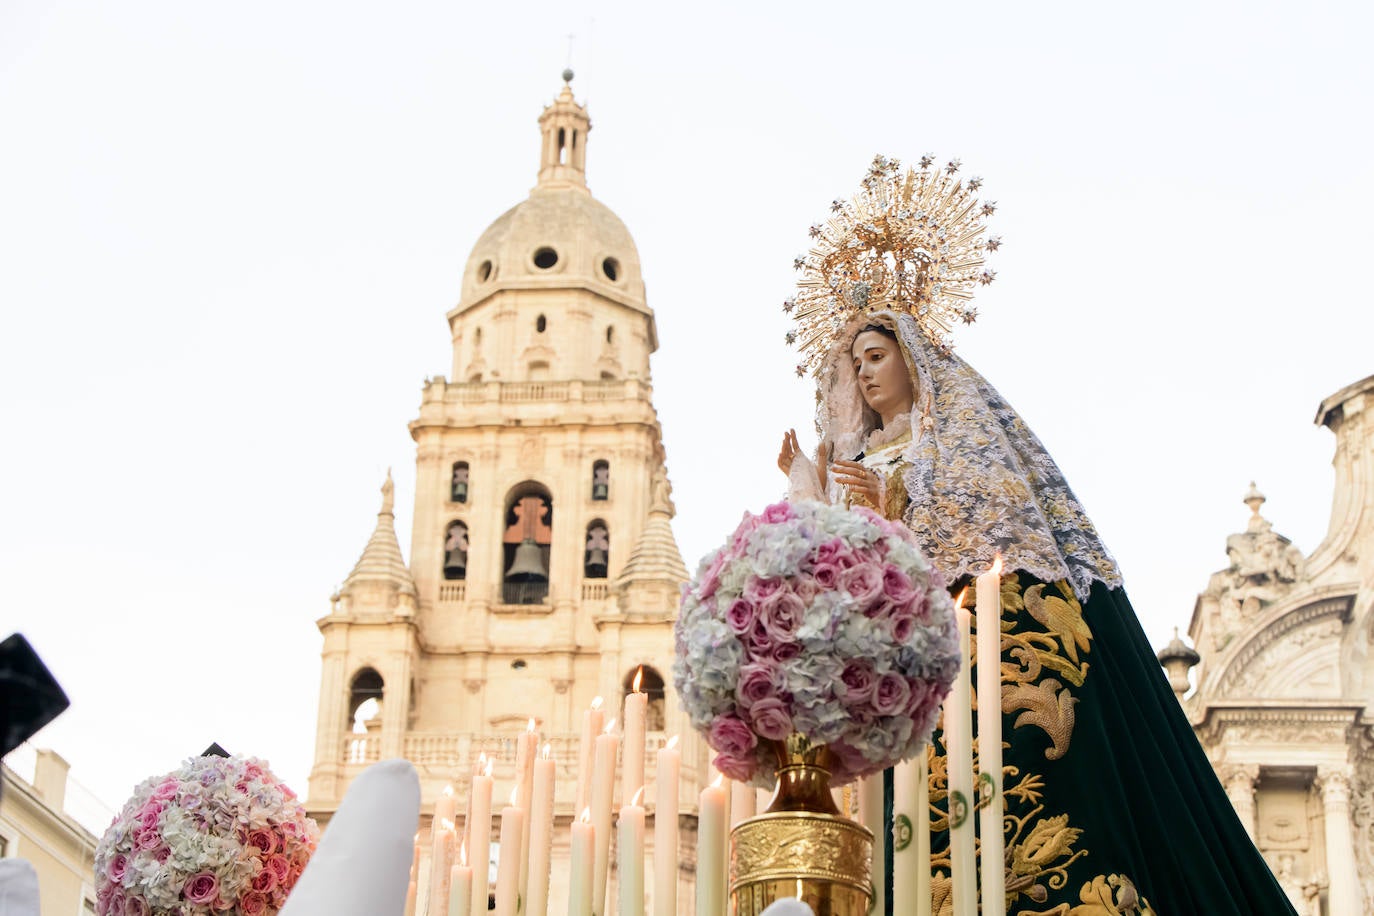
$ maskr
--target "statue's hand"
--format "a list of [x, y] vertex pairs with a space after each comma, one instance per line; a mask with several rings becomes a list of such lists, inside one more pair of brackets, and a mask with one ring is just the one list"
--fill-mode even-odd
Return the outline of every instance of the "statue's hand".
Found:
[[834, 475], [834, 480], [847, 488], [853, 496], [863, 497], [870, 506], [876, 507], [881, 503], [879, 475], [858, 462], [840, 459], [832, 462], [830, 468]]
[[782, 444], [778, 458], [778, 466], [784, 475], [790, 475], [792, 463], [796, 456], [800, 453], [800, 449], [794, 428], [783, 435]]

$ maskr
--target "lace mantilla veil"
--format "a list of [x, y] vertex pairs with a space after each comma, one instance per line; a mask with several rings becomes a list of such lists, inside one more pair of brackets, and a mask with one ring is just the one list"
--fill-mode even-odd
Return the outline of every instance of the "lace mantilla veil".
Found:
[[[912, 439], [902, 452], [903, 483], [910, 498], [903, 519], [920, 540], [923, 552], [950, 581], [986, 571], [999, 553], [1008, 569], [1019, 569], [1046, 581], [1067, 580], [1078, 597], [1085, 600], [1094, 580], [1114, 589], [1122, 584], [1119, 570], [1055, 462], [1019, 415], [981, 375], [957, 356], [933, 344], [910, 315], [878, 311], [853, 317], [838, 335], [820, 370], [817, 424], [823, 444], [832, 444], [834, 457], [853, 458], [862, 453], [877, 416], [864, 404], [849, 350], [856, 333], [867, 324], [883, 324], [895, 331], [913, 381]], [[811, 461], [795, 461], [790, 477], [792, 498], [818, 498], [818, 481]], [[824, 498], [835, 503], [844, 496], [832, 481]]]

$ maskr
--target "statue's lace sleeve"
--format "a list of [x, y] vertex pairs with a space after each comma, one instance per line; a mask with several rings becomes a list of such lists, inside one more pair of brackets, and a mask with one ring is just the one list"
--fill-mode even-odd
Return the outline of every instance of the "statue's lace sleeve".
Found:
[[793, 459], [789, 473], [788, 501], [815, 500], [823, 502], [830, 502], [820, 482], [819, 474], [815, 464], [805, 455], [799, 452]]

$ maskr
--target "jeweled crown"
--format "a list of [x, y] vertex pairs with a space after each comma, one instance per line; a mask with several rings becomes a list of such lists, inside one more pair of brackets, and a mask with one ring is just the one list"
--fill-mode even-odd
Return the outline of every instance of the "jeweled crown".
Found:
[[784, 302], [784, 311], [793, 315], [798, 327], [786, 335], [787, 344], [798, 344], [802, 356], [797, 375], [816, 374], [840, 331], [857, 314], [882, 310], [910, 313], [935, 346], [948, 351], [953, 325], [975, 321], [976, 309], [970, 304], [977, 286], [992, 283], [996, 272], [985, 267], [985, 255], [1000, 248], [999, 237], [985, 237], [986, 219], [995, 212], [996, 202], [977, 199], [981, 178], [957, 178], [961, 163], [955, 158], [939, 169], [929, 154], [903, 172], [898, 160], [880, 156], [874, 158], [857, 194], [849, 201], [833, 200], [829, 218], [809, 228], [814, 247], [793, 262], [801, 273], [796, 296]]

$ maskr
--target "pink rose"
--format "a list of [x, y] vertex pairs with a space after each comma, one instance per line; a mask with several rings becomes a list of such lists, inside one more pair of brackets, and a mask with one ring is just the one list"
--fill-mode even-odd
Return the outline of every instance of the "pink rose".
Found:
[[713, 761], [714, 767], [728, 778], [741, 782], [747, 783], [751, 781], [757, 767], [757, 762], [752, 755], [744, 756], [738, 756], [721, 753], [716, 756]]
[[923, 710], [935, 710], [943, 703], [949, 691], [949, 685], [941, 686], [936, 683], [917, 678], [909, 679], [910, 695], [905, 713], [915, 719]]
[[150, 910], [149, 905], [142, 897], [136, 896], [126, 898], [123, 916], [149, 916]]
[[839, 555], [849, 550], [842, 538], [836, 537], [818, 546], [815, 551], [815, 563], [833, 563]]
[[888, 565], [883, 570], [882, 582], [884, 594], [888, 600], [895, 605], [902, 605], [911, 600], [915, 594], [913, 583], [908, 575], [896, 566]]
[[738, 635], [748, 632], [754, 624], [757, 616], [757, 607], [745, 598], [736, 598], [730, 605], [726, 613], [726, 621], [731, 630]]
[[892, 633], [893, 639], [896, 643], [905, 644], [910, 638], [917, 624], [916, 618], [903, 609], [896, 612], [891, 619]]
[[863, 659], [855, 659], [847, 663], [836, 686], [836, 693], [846, 707], [856, 707], [868, 702], [873, 693], [875, 678], [871, 663]]
[[207, 872], [202, 872], [188, 878], [183, 888], [183, 894], [189, 902], [199, 905], [206, 905], [215, 900], [219, 887], [218, 880], [214, 874]]
[[840, 568], [833, 560], [821, 561], [817, 560], [812, 571], [812, 577], [817, 585], [823, 590], [829, 591], [838, 587]]
[[144, 850], [151, 850], [156, 848], [162, 844], [162, 838], [156, 828], [139, 830], [135, 835], [135, 847]]
[[757, 737], [747, 723], [732, 714], [719, 716], [712, 722], [708, 735], [708, 744], [722, 754], [737, 758], [751, 757], [757, 743]]
[[745, 584], [743, 591], [744, 598], [757, 605], [762, 603], [785, 588], [785, 584], [782, 579], [774, 577], [765, 578], [753, 576]]
[[774, 650], [776, 645], [772, 635], [768, 630], [761, 619], [756, 618], [745, 639], [750, 650], [749, 656], [753, 658], [762, 658], [773, 657]]
[[883, 575], [877, 567], [871, 564], [862, 564], [843, 570], [839, 576], [840, 587], [851, 595], [860, 608], [866, 611], [875, 605], [883, 595]]
[[165, 863], [171, 855], [171, 851], [168, 845], [163, 844], [157, 847], [152, 854], [155, 860], [160, 864]]
[[152, 794], [152, 799], [160, 801], [170, 800], [176, 796], [178, 787], [178, 782], [174, 776], [163, 781]]
[[269, 868], [263, 866], [253, 878], [251, 882], [251, 889], [263, 894], [270, 893], [277, 886], [278, 882], [274, 872]]
[[932, 607], [928, 594], [921, 592], [914, 594], [912, 600], [906, 606], [911, 612], [914, 617], [920, 622], [928, 624], [931, 620], [931, 613]]
[[273, 871], [274, 875], [279, 883], [285, 881], [289, 875], [290, 867], [289, 860], [284, 856], [280, 854], [275, 854], [266, 858], [265, 865]]
[[753, 704], [750, 713], [755, 731], [762, 737], [775, 740], [783, 740], [793, 732], [792, 720], [783, 702], [776, 698], [765, 698]]
[[805, 604], [794, 593], [784, 591], [776, 594], [760, 605], [758, 618], [775, 643], [792, 641], [802, 622], [805, 611]]
[[835, 559], [835, 565], [842, 571], [864, 565], [868, 562], [868, 558], [860, 556], [855, 550], [847, 550], [837, 555]]
[[762, 517], [764, 522], [770, 524], [775, 524], [787, 521], [794, 517], [794, 515], [791, 504], [785, 501], [770, 505], [763, 510]]
[[878, 678], [873, 691], [873, 706], [878, 715], [894, 715], [904, 712], [910, 699], [911, 690], [906, 678], [896, 673], [887, 673]]
[[267, 829], [260, 828], [249, 832], [245, 845], [256, 847], [266, 856], [276, 852], [278, 847], [277, 839], [273, 832]]
[[756, 702], [776, 696], [778, 687], [778, 670], [774, 665], [755, 663], [741, 665], [735, 693], [738, 704], [743, 710], [749, 710]]
[[267, 911], [267, 902], [263, 895], [253, 890], [240, 897], [238, 904], [239, 912], [245, 916], [260, 916]]
[[788, 642], [786, 643], [779, 643], [773, 646], [769, 655], [773, 661], [782, 664], [797, 658], [801, 653], [801, 649], [800, 645], [794, 642]]
[[118, 853], [111, 860], [108, 867], [108, 873], [111, 880], [117, 883], [121, 883], [127, 871], [128, 863], [128, 858], [124, 853]]
[[820, 590], [814, 578], [809, 577], [801, 579], [794, 584], [794, 592], [803, 603], [809, 605]]

